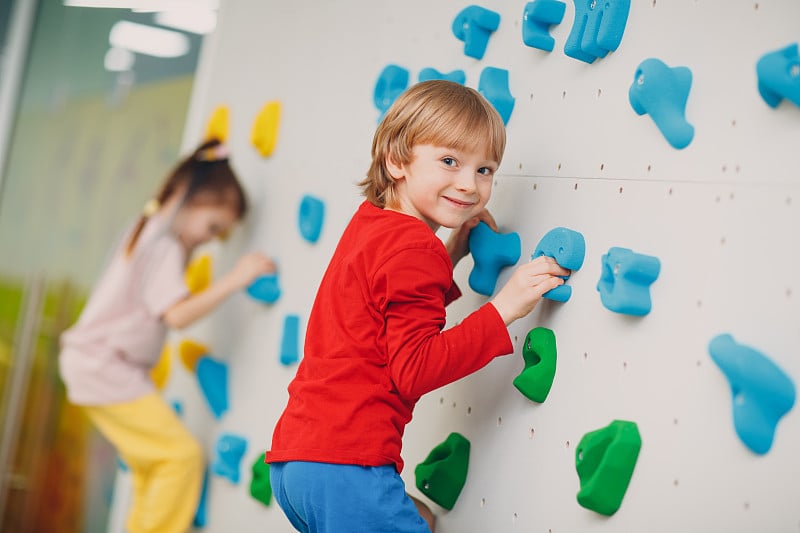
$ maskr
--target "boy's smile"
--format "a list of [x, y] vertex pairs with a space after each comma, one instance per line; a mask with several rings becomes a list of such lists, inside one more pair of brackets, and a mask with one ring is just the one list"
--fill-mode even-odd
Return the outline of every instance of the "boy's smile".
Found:
[[434, 232], [441, 226], [452, 228], [460, 226], [482, 210], [490, 198], [492, 184], [498, 163], [488, 158], [481, 152], [464, 151], [431, 145], [417, 145], [413, 147], [411, 162], [401, 166], [387, 159], [386, 166], [396, 182], [397, 204], [386, 208], [399, 211], [424, 221]]

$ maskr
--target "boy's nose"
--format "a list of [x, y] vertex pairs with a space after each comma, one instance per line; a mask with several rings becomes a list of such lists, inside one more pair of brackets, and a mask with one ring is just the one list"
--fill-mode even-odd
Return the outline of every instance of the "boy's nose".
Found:
[[475, 189], [476, 178], [475, 177], [474, 172], [468, 169], [465, 169], [460, 172], [456, 178], [456, 186], [458, 190], [469, 192], [474, 191]]

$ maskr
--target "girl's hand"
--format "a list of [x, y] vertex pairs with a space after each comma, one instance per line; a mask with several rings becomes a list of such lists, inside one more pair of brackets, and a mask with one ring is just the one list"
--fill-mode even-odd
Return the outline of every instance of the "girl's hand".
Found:
[[554, 288], [563, 284], [564, 280], [557, 276], [568, 276], [571, 272], [563, 268], [551, 257], [542, 256], [521, 266], [514, 272], [508, 282], [497, 294], [491, 302], [507, 325], [531, 312], [539, 302], [543, 294]]
[[445, 245], [454, 267], [458, 262], [469, 253], [469, 249], [468, 240], [470, 231], [477, 226], [479, 222], [484, 221], [493, 231], [498, 232], [497, 225], [492, 215], [487, 209], [483, 209], [479, 214], [469, 220], [459, 227], [453, 229]]
[[263, 275], [276, 272], [277, 269], [275, 264], [270, 258], [259, 252], [252, 252], [241, 257], [233, 268], [229, 273], [232, 282], [237, 289], [242, 289], [248, 286], [257, 278]]

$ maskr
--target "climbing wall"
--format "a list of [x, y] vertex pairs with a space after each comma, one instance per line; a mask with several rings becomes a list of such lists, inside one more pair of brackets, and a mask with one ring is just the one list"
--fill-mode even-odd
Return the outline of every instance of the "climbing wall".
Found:
[[[413, 83], [424, 68], [462, 72], [468, 86], [477, 87], [487, 66], [508, 71], [481, 88], [507, 117], [508, 146], [489, 205], [503, 232], [518, 232], [524, 262], [551, 228], [567, 227], [585, 238], [585, 262], [570, 278], [571, 298], [566, 302], [544, 301], [534, 313], [509, 328], [517, 351], [474, 375], [423, 397], [403, 442], [408, 490], [426, 500], [415, 487], [414, 467], [453, 431], [471, 442], [468, 475], [462, 492], [450, 512], [434, 504], [440, 532], [531, 531], [551, 532], [798, 531], [800, 516], [795, 484], [800, 472], [800, 421], [795, 408], [779, 420], [770, 449], [756, 451], [745, 437], [753, 419], [734, 427], [732, 384], [709, 353], [710, 340], [725, 333], [751, 349], [723, 349], [745, 368], [735, 379], [737, 412], [757, 413], [755, 425], [785, 411], [800, 375], [800, 291], [797, 285], [800, 184], [796, 155], [800, 140], [800, 119], [797, 51], [769, 56], [760, 94], [756, 66], [764, 56], [800, 41], [800, 4], [784, 0], [634, 0], [620, 21], [620, 2], [580, 2], [579, 11], [588, 13], [586, 47], [582, 49], [575, 4], [568, 0], [560, 20], [558, 2], [486, 1], [480, 6], [499, 15], [499, 25], [480, 42], [481, 21], [462, 12], [467, 2], [270, 2], [241, 0], [222, 3], [219, 28], [204, 47], [186, 135], [186, 149], [199, 141], [214, 110], [226, 105], [232, 159], [254, 202], [249, 220], [225, 245], [209, 247], [215, 276], [229, 268], [239, 253], [257, 248], [277, 258], [281, 296], [271, 304], [237, 294], [209, 319], [172, 338], [173, 344], [191, 336], [228, 367], [228, 410], [218, 418], [208, 409], [192, 372], [173, 362], [164, 395], [180, 402], [186, 422], [202, 437], [212, 462], [222, 441], [226, 463], [239, 464], [240, 479], [211, 472], [203, 521], [206, 531], [292, 531], [274, 502], [267, 506], [249, 496], [250, 467], [267, 447], [296, 366], [280, 362], [286, 315], [298, 316], [300, 344], [316, 288], [340, 234], [360, 200], [356, 184], [368, 168], [371, 138], [383, 107], [403, 85], [403, 75], [379, 77], [390, 64]], [[575, 452], [583, 436], [616, 420], [636, 422], [642, 446], [619, 510], [609, 517], [580, 506]], [[606, 309], [597, 290], [603, 256], [616, 246], [659, 259], [660, 271], [649, 289], [653, 310], [638, 318]], [[536, 325], [554, 331], [558, 360], [552, 388], [543, 404], [528, 400], [511, 383], [523, 368], [523, 340]], [[309, 193], [326, 204], [320, 239], [312, 244], [299, 234], [297, 219], [301, 198]], [[465, 294], [448, 312], [453, 325], [489, 298], [468, 288], [472, 260], [464, 259], [454, 273]], [[257, 115], [273, 100], [281, 111], [256, 127], [279, 135], [267, 157], [250, 143]], [[601, 494], [608, 479], [626, 478], [601, 463], [595, 476]], [[461, 42], [450, 28], [460, 13], [473, 25]], [[611, 26], [596, 43], [591, 34], [598, 9]], [[552, 52], [525, 45], [524, 30], [532, 43], [553, 42]]]

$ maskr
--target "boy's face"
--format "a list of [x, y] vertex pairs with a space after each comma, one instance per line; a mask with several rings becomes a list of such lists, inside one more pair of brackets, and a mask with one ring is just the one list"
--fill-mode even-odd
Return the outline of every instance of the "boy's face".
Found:
[[395, 180], [398, 205], [389, 207], [425, 221], [434, 232], [440, 227], [456, 228], [475, 216], [484, 208], [490, 197], [492, 184], [498, 163], [490, 159], [482, 152], [469, 152], [431, 145], [418, 145], [413, 147], [411, 164], [399, 165], [387, 159], [387, 168]]

